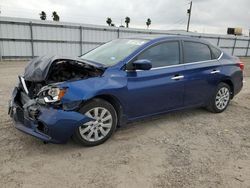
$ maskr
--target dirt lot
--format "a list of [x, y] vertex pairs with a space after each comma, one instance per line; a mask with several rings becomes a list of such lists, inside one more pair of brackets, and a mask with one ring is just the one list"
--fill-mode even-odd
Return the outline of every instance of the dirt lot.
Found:
[[[7, 104], [11, 91], [17, 80], [17, 75], [22, 72], [26, 62], [6, 62], [0, 64], [0, 187], [98, 187], [102, 188], [123, 187], [202, 187], [250, 187], [250, 78], [246, 76], [244, 88], [240, 94], [236, 96], [227, 110], [220, 114], [213, 114], [202, 109], [196, 109], [168, 114], [149, 120], [130, 124], [118, 130], [114, 136], [103, 145], [91, 148], [81, 147], [71, 142], [66, 145], [44, 144], [40, 141], [16, 130], [7, 114]], [[245, 59], [250, 65], [250, 59]], [[245, 74], [250, 76], [249, 72]]]

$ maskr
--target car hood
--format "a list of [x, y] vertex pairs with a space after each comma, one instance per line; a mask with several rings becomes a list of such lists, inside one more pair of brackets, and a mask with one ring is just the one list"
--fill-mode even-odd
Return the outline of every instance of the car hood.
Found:
[[34, 82], [44, 81], [46, 78], [49, 72], [51, 66], [54, 61], [59, 60], [68, 60], [75, 61], [79, 63], [82, 63], [87, 64], [96, 68], [103, 69], [103, 65], [85, 60], [84, 60], [78, 57], [74, 57], [56, 56], [40, 56], [31, 60], [26, 67], [23, 75], [25, 80], [30, 81], [36, 81]]

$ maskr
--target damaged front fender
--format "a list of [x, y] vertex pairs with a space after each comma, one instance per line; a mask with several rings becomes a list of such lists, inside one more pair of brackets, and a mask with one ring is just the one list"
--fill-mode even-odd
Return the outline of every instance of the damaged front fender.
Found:
[[[123, 95], [127, 90], [127, 80], [122, 77], [115, 77], [117, 76], [112, 77], [106, 76], [105, 75], [100, 79], [99, 77], [91, 78], [90, 78], [86, 80], [82, 80], [71, 82], [65, 82], [61, 84], [60, 83], [60, 87], [66, 87], [68, 88], [66, 93], [62, 99], [62, 101], [61, 99], [62, 104], [69, 104], [73, 102], [82, 101], [86, 101], [91, 99], [97, 96], [104, 95], [108, 95], [113, 96], [120, 99], [123, 99]], [[122, 100], [118, 102], [120, 102], [123, 107], [123, 100]]]
[[26, 103], [25, 108], [19, 105], [16, 97], [14, 97], [10, 103], [10, 108], [9, 112], [12, 117], [14, 121], [14, 126], [21, 131], [40, 139], [47, 142], [56, 143], [66, 143], [70, 137], [74, 134], [76, 128], [85, 123], [92, 120], [92, 119], [82, 114], [75, 111], [65, 111], [61, 109], [56, 109], [51, 107], [47, 107], [41, 106], [34, 102], [34, 100], [31, 100]]
[[92, 120], [92, 119], [84, 115], [74, 111], [66, 111], [58, 109], [54, 109], [50, 108], [48, 109], [44, 108], [40, 110], [41, 114], [38, 118], [39, 125], [38, 126], [42, 124], [47, 127], [48, 131], [48, 134], [51, 138], [50, 142], [59, 143], [66, 143], [69, 139], [74, 133], [76, 128], [85, 123]]

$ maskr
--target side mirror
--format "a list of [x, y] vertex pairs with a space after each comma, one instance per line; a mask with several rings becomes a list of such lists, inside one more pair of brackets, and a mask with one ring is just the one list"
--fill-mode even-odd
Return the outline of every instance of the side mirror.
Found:
[[139, 59], [141, 60], [137, 60], [133, 62], [133, 66], [135, 70], [150, 70], [152, 68], [152, 64], [150, 60], [144, 59]]

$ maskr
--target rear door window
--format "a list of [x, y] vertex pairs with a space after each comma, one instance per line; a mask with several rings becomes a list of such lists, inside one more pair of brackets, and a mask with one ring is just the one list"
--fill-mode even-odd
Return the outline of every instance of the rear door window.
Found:
[[202, 43], [196, 42], [184, 41], [184, 62], [187, 63], [203, 61], [211, 60], [212, 58], [211, 52], [208, 46], [208, 45]]

